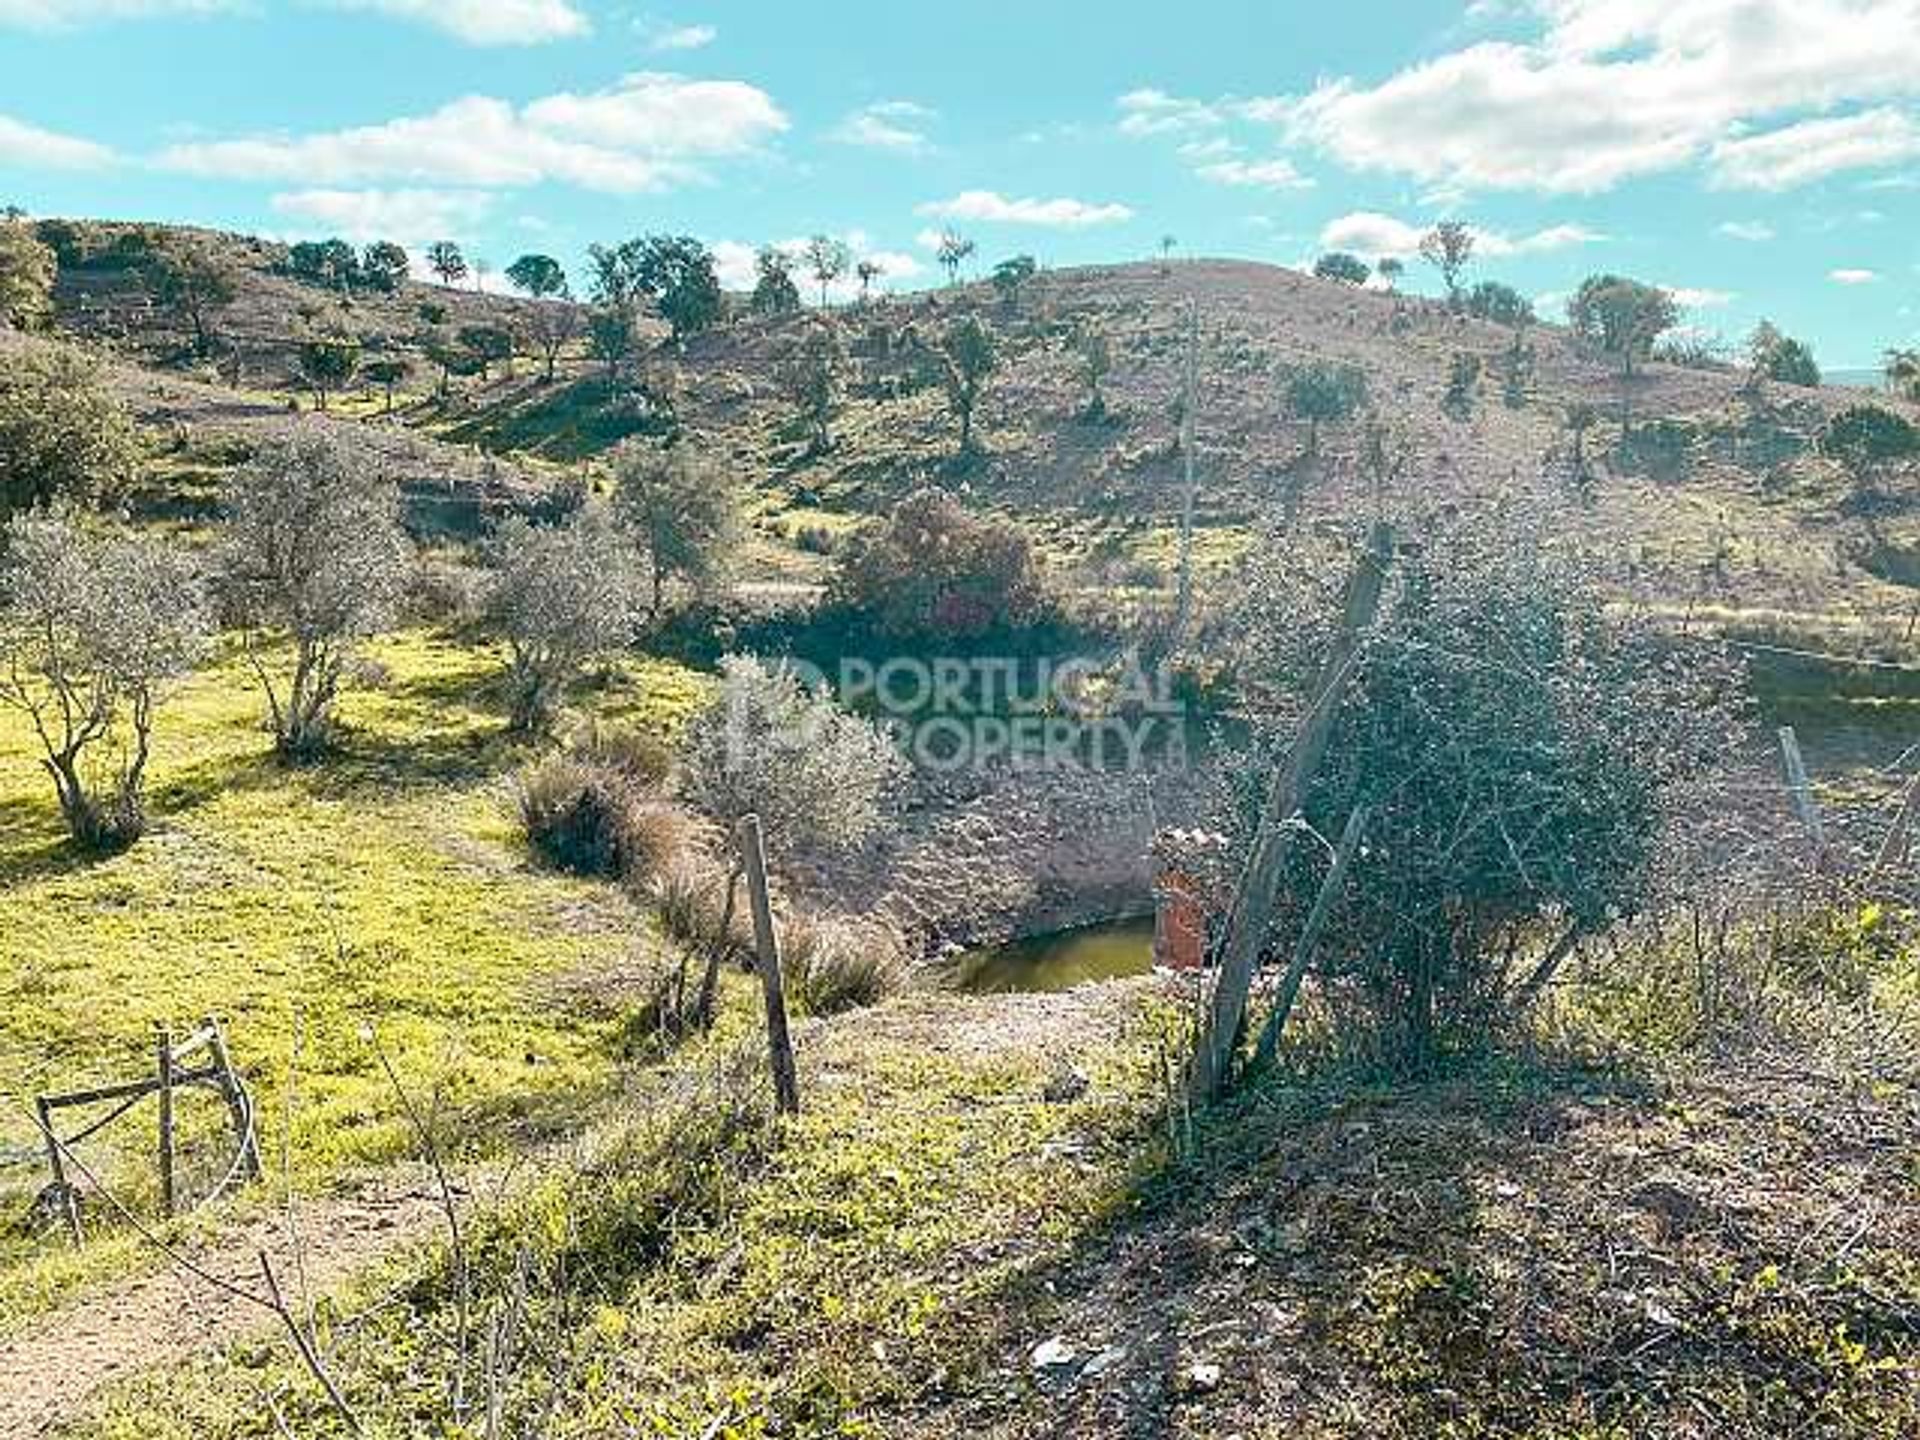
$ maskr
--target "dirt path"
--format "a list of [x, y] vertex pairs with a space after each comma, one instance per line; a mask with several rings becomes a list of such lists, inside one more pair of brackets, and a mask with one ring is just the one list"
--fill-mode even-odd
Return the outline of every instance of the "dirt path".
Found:
[[[37, 1321], [30, 1330], [0, 1343], [0, 1435], [10, 1440], [47, 1436], [84, 1415], [101, 1389], [136, 1372], [162, 1367], [277, 1326], [275, 1317], [169, 1265], [153, 1272], [94, 1291]], [[297, 1213], [307, 1290], [315, 1295], [331, 1290], [390, 1251], [432, 1233], [441, 1213], [423, 1174], [407, 1168], [369, 1181], [350, 1194], [302, 1203]], [[227, 1231], [186, 1252], [195, 1264], [225, 1280], [261, 1291], [258, 1252], [267, 1251], [295, 1305], [298, 1285], [295, 1251], [279, 1213]]]

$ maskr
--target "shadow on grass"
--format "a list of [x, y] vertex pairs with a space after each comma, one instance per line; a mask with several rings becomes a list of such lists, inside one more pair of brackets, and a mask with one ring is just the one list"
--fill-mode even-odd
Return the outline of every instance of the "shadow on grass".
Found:
[[[1080, 1236], [1065, 1256], [967, 1304], [948, 1321], [982, 1364], [914, 1418], [916, 1435], [1129, 1436], [1248, 1433], [1284, 1415], [1288, 1433], [1347, 1433], [1402, 1440], [1441, 1434], [1504, 1436], [1559, 1434], [1909, 1434], [1920, 1293], [1882, 1268], [1904, 1243], [1896, 1183], [1867, 1187], [1885, 1232], [1868, 1244], [1819, 1228], [1833, 1208], [1818, 1167], [1793, 1172], [1781, 1163], [1831, 1126], [1814, 1110], [1731, 1086], [1711, 1124], [1677, 1116], [1675, 1101], [1635, 1075], [1556, 1060], [1492, 1059], [1426, 1084], [1267, 1083], [1210, 1116], [1192, 1160], [1151, 1166], [1112, 1210], [1115, 1219]], [[1032, 1346], [1057, 1335], [1077, 1352], [1063, 1367], [1031, 1364]]]

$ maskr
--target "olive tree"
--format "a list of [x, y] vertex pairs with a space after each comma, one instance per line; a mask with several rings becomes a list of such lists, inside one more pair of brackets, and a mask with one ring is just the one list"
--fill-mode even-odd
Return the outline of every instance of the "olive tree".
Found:
[[105, 385], [98, 363], [77, 347], [34, 344], [12, 351], [0, 371], [0, 517], [58, 500], [88, 506], [110, 498], [133, 479], [139, 460], [138, 434], [123, 405]]
[[1100, 419], [1107, 412], [1102, 384], [1113, 369], [1112, 350], [1105, 331], [1096, 323], [1088, 323], [1077, 328], [1071, 343], [1081, 376], [1087, 385], [1088, 395], [1083, 414], [1092, 419]]
[[431, 243], [426, 252], [427, 262], [430, 269], [445, 287], [453, 287], [468, 275], [468, 264], [459, 244], [449, 240], [442, 240]]
[[776, 373], [778, 383], [810, 431], [812, 452], [821, 455], [832, 448], [831, 420], [843, 393], [851, 363], [845, 342], [838, 328], [826, 319], [807, 327], [805, 334], [783, 356]]
[[507, 687], [511, 729], [526, 735], [547, 730], [572, 683], [589, 662], [616, 653], [632, 640], [645, 611], [646, 577], [635, 545], [602, 506], [588, 505], [557, 525], [539, 526], [517, 517], [500, 526], [491, 544], [492, 571], [487, 610], [508, 644]]
[[768, 245], [760, 248], [755, 255], [756, 282], [748, 303], [751, 311], [758, 315], [779, 315], [801, 309], [802, 301], [793, 277], [794, 260], [791, 256], [776, 246]]
[[1805, 342], [1785, 334], [1770, 321], [1762, 319], [1747, 341], [1751, 383], [1757, 386], [1763, 379], [1803, 387], [1818, 387], [1821, 383], [1821, 374], [1812, 349]]
[[182, 555], [162, 543], [120, 532], [89, 529], [72, 511], [53, 509], [16, 516], [7, 524], [0, 559], [0, 703], [24, 713], [40, 747], [42, 764], [54, 782], [61, 814], [74, 840], [91, 849], [116, 849], [132, 842], [144, 829], [143, 789], [158, 709], [171, 683], [192, 669], [209, 647], [212, 629], [199, 581]]
[[[694, 802], [733, 831], [746, 816], [757, 816], [770, 848], [789, 855], [823, 856], [849, 852], [881, 832], [891, 820], [891, 798], [908, 771], [897, 749], [877, 726], [840, 708], [830, 695], [808, 689], [788, 666], [768, 664], [751, 655], [730, 655], [722, 659], [720, 689], [711, 704], [690, 723], [684, 754], [687, 793]], [[711, 1020], [723, 946], [710, 945], [696, 1013], [703, 1025]], [[729, 869], [719, 937], [729, 934], [741, 869], [737, 849]]]
[[615, 458], [615, 509], [622, 526], [644, 552], [649, 575], [650, 615], [660, 615], [667, 583], [676, 580], [699, 592], [711, 590], [726, 579], [745, 533], [744, 495], [737, 477], [713, 463], [694, 447], [683, 443], [664, 448], [636, 443], [623, 447]]
[[1623, 376], [1632, 377], [1636, 362], [1650, 354], [1656, 341], [1677, 323], [1679, 314], [1673, 295], [1666, 290], [1618, 275], [1602, 274], [1586, 278], [1568, 305], [1568, 320], [1577, 335], [1620, 363]]
[[1330, 252], [1319, 257], [1313, 268], [1313, 273], [1316, 277], [1356, 286], [1365, 286], [1372, 272], [1366, 262], [1351, 254], [1344, 252]]
[[314, 396], [315, 408], [323, 412], [328, 409], [330, 396], [350, 385], [358, 370], [361, 349], [356, 341], [344, 335], [314, 337], [302, 342], [297, 350], [300, 373]]
[[1308, 426], [1307, 456], [1318, 456], [1320, 429], [1323, 424], [1338, 424], [1350, 418], [1366, 403], [1367, 383], [1364, 371], [1354, 366], [1315, 362], [1300, 367], [1289, 377], [1285, 394], [1288, 408], [1295, 418]]
[[325, 748], [331, 739], [333, 703], [358, 643], [390, 624], [412, 571], [413, 547], [402, 525], [399, 489], [366, 455], [314, 423], [258, 454], [235, 473], [228, 489], [221, 576], [233, 617], [242, 628], [246, 654], [264, 692], [277, 751], [288, 758], [309, 756]]
[[58, 268], [55, 252], [40, 241], [30, 226], [19, 219], [0, 219], [0, 328], [35, 329], [45, 323], [52, 313], [52, 294]]
[[991, 331], [975, 316], [967, 315], [948, 328], [934, 353], [935, 372], [947, 396], [951, 408], [960, 425], [959, 448], [963, 456], [971, 454], [975, 447], [974, 419], [978, 403], [986, 384], [1000, 363], [1000, 356]]
[[[1381, 609], [1353, 663], [1323, 698], [1318, 671], [1341, 621], [1340, 579], [1354, 563], [1343, 545], [1278, 536], [1251, 561], [1229, 653], [1256, 735], [1241, 813], [1250, 823], [1267, 773], [1286, 762], [1307, 712], [1332, 704], [1331, 734], [1318, 768], [1308, 776], [1298, 818], [1320, 836], [1339, 834], [1356, 811], [1364, 811], [1366, 842], [1334, 899], [1320, 973], [1333, 1013], [1356, 1021], [1355, 1041], [1384, 1058], [1417, 1066], [1487, 1035], [1513, 1001], [1531, 992], [1556, 939], [1590, 933], [1647, 902], [1657, 846], [1685, 788], [1732, 744], [1738, 728], [1739, 667], [1707, 646], [1678, 657], [1654, 626], [1611, 609], [1591, 576], [1539, 531], [1484, 515], [1461, 515], [1423, 534], [1390, 562]], [[1284, 954], [1329, 866], [1322, 846], [1292, 845], [1277, 943]]]
[[215, 338], [215, 313], [232, 304], [239, 292], [234, 268], [208, 244], [190, 237], [171, 237], [148, 252], [140, 273], [155, 304], [172, 312], [191, 334], [194, 354], [205, 356], [211, 351]]

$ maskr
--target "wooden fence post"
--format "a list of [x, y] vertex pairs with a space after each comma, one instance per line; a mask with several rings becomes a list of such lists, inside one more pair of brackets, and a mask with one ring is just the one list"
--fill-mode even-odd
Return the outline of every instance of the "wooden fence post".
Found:
[[85, 1243], [76, 1195], [68, 1181], [62, 1148], [54, 1128], [53, 1109], [48, 1100], [43, 1097], [36, 1099], [36, 1113], [45, 1143], [55, 1197], [65, 1218], [74, 1247], [79, 1248]]
[[1343, 885], [1347, 871], [1359, 847], [1368, 818], [1367, 806], [1358, 804], [1348, 818], [1331, 865], [1304, 924], [1291, 959], [1257, 1043], [1253, 1063], [1259, 1069], [1271, 1064], [1277, 1054], [1278, 1042], [1290, 1015], [1322, 932]]
[[770, 1060], [778, 1110], [784, 1114], [798, 1114], [800, 1106], [796, 1067], [789, 1030], [778, 941], [770, 899], [762, 828], [758, 815], [749, 815], [740, 822], [739, 839], [749, 890], [758, 965], [764, 991]]
[[1285, 766], [1276, 771], [1249, 855], [1234, 896], [1212, 996], [1198, 1032], [1188, 1085], [1192, 1101], [1203, 1104], [1214, 1099], [1227, 1084], [1253, 975], [1267, 937], [1296, 813], [1329, 743], [1357, 657], [1360, 639], [1378, 615], [1393, 543], [1390, 525], [1377, 521], [1348, 585], [1341, 625], [1321, 669], [1311, 706]]
[[176, 1198], [174, 1164], [173, 1070], [172, 1037], [167, 1028], [161, 1027], [156, 1032], [158, 1091], [158, 1170], [163, 1214], [171, 1218], [176, 1212]]

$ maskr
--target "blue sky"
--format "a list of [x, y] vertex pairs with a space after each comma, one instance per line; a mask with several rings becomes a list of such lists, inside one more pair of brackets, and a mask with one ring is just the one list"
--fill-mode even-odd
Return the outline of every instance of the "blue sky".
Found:
[[[1450, 5], [1361, 0], [1339, 6], [1188, 0], [1179, 6], [983, 0], [973, 5], [680, 3], [668, 10], [610, 0], [0, 0], [0, 198], [36, 212], [187, 221], [285, 236], [458, 240], [499, 268], [532, 249], [576, 267], [588, 243], [656, 230], [695, 233], [716, 247], [736, 280], [756, 244], [831, 231], [877, 259], [902, 288], [934, 283], [929, 241], [946, 224], [977, 240], [983, 262], [1023, 251], [1057, 264], [1140, 258], [1171, 233], [1183, 252], [1301, 264], [1325, 248], [1401, 254], [1433, 219], [1456, 216], [1482, 232], [1477, 272], [1552, 301], [1601, 268], [1675, 288], [1696, 327], [1736, 339], [1764, 315], [1810, 340], [1829, 367], [1870, 364], [1887, 345], [1920, 342], [1920, 0], [1487, 0]], [[1409, 283], [1434, 288], [1415, 260]]]

